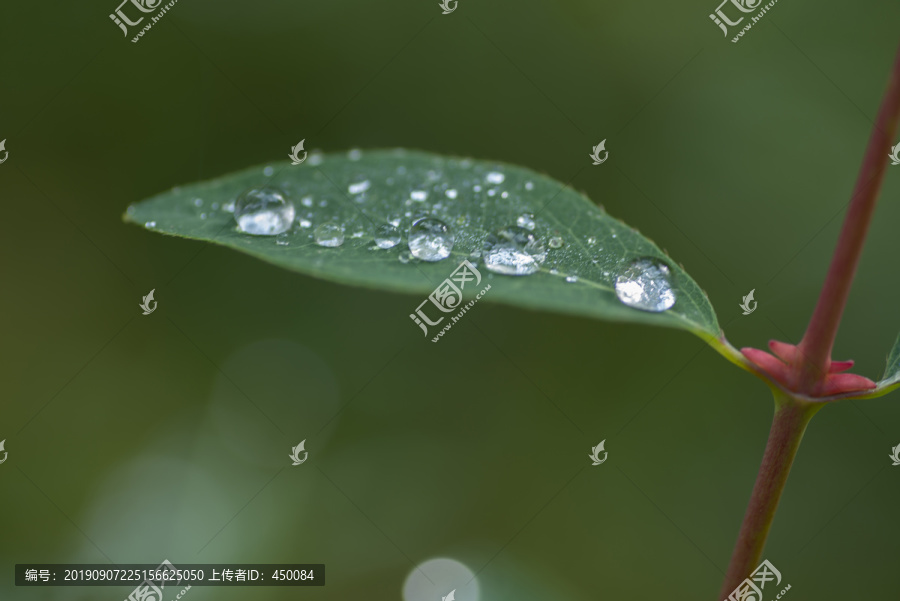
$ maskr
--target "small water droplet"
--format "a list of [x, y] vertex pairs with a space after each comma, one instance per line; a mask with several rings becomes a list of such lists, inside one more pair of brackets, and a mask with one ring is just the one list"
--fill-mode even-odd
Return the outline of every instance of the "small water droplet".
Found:
[[275, 241], [277, 245], [286, 246], [290, 244], [289, 235], [287, 232], [282, 232], [284, 233], [279, 234], [275, 237]]
[[312, 196], [306, 196], [301, 199], [301, 204], [306, 207], [312, 207], [313, 205], [313, 200]]
[[653, 312], [661, 312], [671, 308], [675, 303], [675, 294], [671, 281], [670, 268], [661, 260], [651, 257], [643, 257], [634, 260], [623, 270], [619, 274], [615, 283], [616, 294], [620, 301], [626, 305], [641, 310]]
[[573, 283], [577, 282], [579, 278], [578, 277], [577, 275], [570, 275], [565, 278], [565, 281], [569, 283]]
[[505, 179], [505, 175], [500, 172], [490, 172], [485, 177], [486, 181], [492, 184], [502, 184]]
[[318, 226], [315, 230], [314, 234], [316, 244], [325, 247], [337, 247], [342, 245], [344, 241], [344, 233], [342, 227], [334, 223], [330, 222]]
[[377, 246], [382, 249], [388, 249], [393, 247], [400, 243], [401, 237], [399, 230], [394, 226], [390, 224], [382, 224], [376, 228], [375, 238], [374, 239]]
[[207, 213], [201, 213], [200, 216], [201, 220], [203, 220], [207, 219]]
[[560, 248], [563, 244], [563, 238], [556, 236], [550, 238], [549, 243], [550, 248], [556, 249]]
[[355, 232], [351, 235], [352, 240], [353, 239], [357, 239], [361, 238], [365, 236], [365, 231], [363, 230], [359, 230]]
[[143, 225], [148, 228], [155, 228], [156, 226], [156, 222], [154, 221], [148, 221]]
[[517, 218], [517, 226], [533, 231], [535, 228], [535, 224], [534, 215], [529, 213], [524, 213]]
[[370, 188], [371, 184], [369, 180], [364, 178], [360, 178], [359, 180], [352, 183], [348, 186], [348, 192], [353, 195], [360, 194], [364, 192]]
[[215, 202], [211, 205], [212, 210], [218, 210], [220, 207], [219, 203]]
[[313, 150], [309, 152], [307, 163], [312, 166], [317, 166], [322, 164], [324, 160], [324, 154], [319, 150]]
[[485, 242], [485, 249], [483, 255], [484, 263], [488, 270], [507, 275], [529, 275], [539, 270], [546, 256], [546, 252], [542, 243], [527, 229], [517, 226], [512, 226], [502, 229], [495, 235], [489, 236]]
[[445, 191], [445, 195], [449, 198], [452, 199], [456, 199], [458, 195], [458, 193], [456, 189], [449, 189]]
[[230, 201], [221, 207], [224, 212], [233, 213], [235, 209], [235, 201]]
[[410, 198], [417, 202], [424, 202], [427, 198], [427, 192], [422, 190], [414, 190], [410, 192]]
[[591, 246], [595, 245], [597, 242], [597, 238], [592, 236], [587, 239], [587, 244]]
[[415, 221], [409, 231], [408, 238], [409, 249], [414, 257], [426, 261], [432, 262], [442, 260], [449, 256], [455, 242], [455, 235], [445, 223], [435, 218], [427, 217]]
[[195, 198], [193, 201], [194, 206], [199, 207], [201, 207], [203, 204], [203, 200], [200, 198]]
[[347, 156], [349, 160], [354, 161], [359, 161], [362, 156], [362, 151], [359, 149], [354, 148], [354, 149], [349, 150]]
[[492, 197], [496, 195], [496, 189], [492, 189], [494, 188], [488, 190], [487, 195], [490, 197]]
[[503, 191], [501, 194], [501, 198], [505, 199], [508, 198], [509, 195], [507, 191]]
[[292, 225], [295, 215], [295, 209], [292, 203], [286, 200], [282, 192], [274, 188], [254, 188], [243, 192], [235, 203], [234, 216], [240, 231], [253, 235], [268, 235], [273, 236], [288, 230]]
[[401, 263], [405, 264], [409, 263], [410, 259], [411, 259], [411, 255], [409, 251], [403, 251], [398, 255], [398, 259]]
[[266, 177], [270, 177], [274, 174], [274, 170], [272, 166], [266, 166], [263, 171], [263, 172]]
[[552, 275], [558, 275], [558, 273], [559, 273], [557, 269], [554, 268], [549, 271], [549, 273]]
[[534, 189], [534, 185], [533, 182], [529, 181], [527, 181], [524, 186], [526, 190], [530, 191]]
[[478, 185], [474, 185], [473, 187], [473, 191], [476, 192], [476, 193], [481, 191], [482, 190], [482, 186]]
[[298, 224], [299, 224], [301, 228], [307, 228], [311, 227], [312, 223], [309, 219], [302, 218], [298, 220]]

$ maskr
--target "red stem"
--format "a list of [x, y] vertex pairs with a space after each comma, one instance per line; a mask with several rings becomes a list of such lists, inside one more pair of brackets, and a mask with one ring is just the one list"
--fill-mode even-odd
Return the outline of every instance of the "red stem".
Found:
[[811, 394], [828, 373], [834, 341], [857, 267], [887, 165], [887, 159], [900, 117], [900, 51], [898, 51], [893, 68], [890, 82], [882, 102], [850, 204], [823, 288], [803, 339], [798, 346], [804, 359], [798, 366], [798, 391]]
[[776, 410], [763, 458], [744, 519], [719, 598], [726, 599], [737, 586], [754, 571], [760, 562], [763, 549], [782, 493], [795, 456], [809, 420], [822, 405], [799, 402], [782, 393], [776, 393]]

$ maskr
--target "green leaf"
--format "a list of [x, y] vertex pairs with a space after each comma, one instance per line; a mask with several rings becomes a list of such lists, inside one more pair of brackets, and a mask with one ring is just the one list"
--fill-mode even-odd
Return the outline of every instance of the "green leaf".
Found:
[[[562, 183], [523, 167], [402, 150], [384, 150], [310, 156], [301, 166], [287, 162], [255, 167], [203, 182], [179, 187], [128, 207], [125, 219], [157, 232], [211, 242], [239, 250], [284, 268], [340, 283], [426, 296], [448, 277], [464, 258], [473, 261], [484, 278], [480, 286], [463, 290], [468, 299], [489, 283], [491, 287], [483, 299], [515, 306], [617, 321], [633, 322], [686, 329], [713, 343], [721, 333], [713, 309], [701, 288], [655, 244]], [[535, 236], [544, 243], [548, 255], [540, 270], [532, 275], [512, 276], [489, 272], [477, 257], [487, 237], [502, 228], [515, 225], [522, 214], [534, 214]], [[267, 185], [282, 189], [295, 206], [297, 222], [288, 233], [278, 238], [245, 234], [237, 229], [234, 215], [226, 210], [245, 189]], [[618, 300], [614, 287], [617, 276], [633, 259], [652, 256], [668, 263], [676, 300], [672, 309], [655, 313], [631, 308]], [[439, 262], [399, 261], [401, 252], [408, 251], [406, 234], [413, 219], [426, 215], [437, 217], [450, 226], [457, 238], [450, 257]], [[314, 244], [314, 228], [329, 221], [344, 226], [345, 243], [332, 249]], [[386, 250], [373, 246], [375, 227], [400, 218], [401, 244]], [[368, 180], [368, 189], [352, 194], [348, 187]], [[553, 236], [561, 239], [562, 245], [555, 249], [548, 243]], [[412, 298], [408, 310], [412, 313], [419, 301]], [[568, 276], [577, 276], [577, 282], [567, 282]]]

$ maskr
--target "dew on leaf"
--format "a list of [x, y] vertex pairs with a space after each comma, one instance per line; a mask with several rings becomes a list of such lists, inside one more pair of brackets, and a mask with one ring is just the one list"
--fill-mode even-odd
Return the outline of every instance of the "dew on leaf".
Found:
[[632, 261], [618, 274], [615, 284], [615, 288], [618, 299], [627, 306], [650, 312], [660, 312], [670, 309], [675, 303], [675, 293], [672, 285], [670, 268], [661, 260], [651, 257], [642, 257]]
[[511, 226], [502, 229], [494, 235], [489, 236], [485, 243], [483, 258], [485, 266], [488, 270], [505, 275], [529, 275], [539, 270], [546, 257], [546, 252], [542, 243], [527, 229], [517, 226]]
[[413, 256], [422, 260], [432, 262], [442, 260], [449, 256], [455, 242], [455, 235], [444, 222], [435, 218], [427, 217], [416, 220], [410, 229], [408, 236], [408, 243], [409, 249]]
[[319, 225], [315, 230], [314, 235], [315, 242], [320, 246], [327, 247], [337, 247], [342, 245], [344, 241], [344, 235], [343, 228], [337, 224], [330, 222]]
[[240, 195], [235, 204], [234, 214], [239, 230], [247, 234], [273, 236], [288, 230], [292, 225], [295, 214], [295, 208], [285, 197], [281, 191], [274, 188], [251, 188]]

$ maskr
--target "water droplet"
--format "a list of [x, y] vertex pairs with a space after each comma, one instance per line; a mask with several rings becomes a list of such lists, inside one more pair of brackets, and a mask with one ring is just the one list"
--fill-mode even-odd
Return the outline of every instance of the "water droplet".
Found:
[[266, 166], [263, 171], [263, 172], [266, 177], [270, 177], [274, 174], [274, 170], [272, 166]]
[[565, 281], [569, 283], [573, 283], [577, 282], [579, 278], [578, 277], [577, 275], [570, 275], [565, 278]]
[[200, 216], [201, 220], [203, 220], [207, 219], [207, 213], [201, 213]]
[[307, 219], [302, 218], [298, 220], [298, 222], [301, 228], [307, 228], [311, 227], [312, 223], [311, 221]]
[[353, 239], [358, 239], [364, 237], [366, 233], [365, 232], [364, 230], [359, 230], [355, 232], [351, 235], [352, 240]]
[[557, 269], [554, 268], [549, 271], [549, 273], [552, 275], [558, 275], [558, 273], [559, 273]]
[[456, 199], [458, 195], [458, 193], [456, 189], [449, 189], [445, 191], [445, 195], [450, 199]]
[[492, 184], [502, 184], [505, 179], [505, 175], [500, 172], [490, 172], [485, 177], [486, 181]]
[[334, 223], [329, 222], [321, 225], [316, 228], [314, 233], [316, 245], [327, 247], [337, 247], [342, 245], [344, 241], [344, 233], [342, 227]]
[[595, 245], [597, 242], [597, 238], [592, 236], [587, 239], [587, 244], [591, 246]]
[[324, 160], [324, 157], [322, 152], [318, 150], [311, 150], [308, 157], [307, 163], [312, 166], [317, 166], [322, 164]]
[[277, 245], [286, 246], [290, 244], [289, 235], [287, 232], [282, 232], [284, 233], [279, 234], [275, 237], [275, 241]]
[[398, 255], [398, 259], [401, 263], [405, 264], [409, 263], [410, 259], [411, 259], [411, 255], [409, 251], [403, 251]]
[[399, 230], [391, 224], [382, 224], [376, 228], [375, 238], [375, 242], [379, 249], [388, 249], [393, 247], [400, 243], [401, 237]]
[[352, 149], [348, 151], [347, 156], [349, 160], [354, 161], [358, 161], [362, 156], [362, 151], [359, 149]]
[[501, 230], [495, 235], [489, 236], [485, 243], [485, 250], [483, 254], [484, 263], [488, 270], [507, 275], [529, 275], [539, 270], [546, 256], [546, 252], [542, 243], [527, 229], [515, 225]]
[[517, 218], [517, 226], [533, 231], [535, 228], [535, 224], [534, 215], [529, 213], [524, 213]]
[[413, 190], [410, 194], [411, 199], [417, 202], [424, 202], [427, 198], [427, 192], [420, 190]]
[[361, 181], [356, 181], [348, 186], [348, 192], [353, 195], [360, 194], [368, 190], [372, 183], [367, 179], [361, 178]]
[[220, 207], [219, 203], [215, 202], [211, 205], [212, 210], [218, 210]]
[[155, 228], [156, 226], [156, 222], [154, 221], [148, 221], [143, 225], [148, 228]]
[[501, 194], [501, 198], [505, 199], [508, 198], [509, 195], [507, 191], [503, 191]]
[[241, 231], [252, 235], [276, 235], [288, 230], [293, 223], [295, 212], [293, 204], [287, 201], [282, 192], [274, 188], [254, 188], [246, 191], [238, 198], [235, 204], [234, 216]]
[[426, 261], [432, 262], [442, 260], [449, 256], [455, 242], [455, 235], [445, 223], [435, 218], [426, 217], [415, 221], [409, 231], [408, 238], [409, 249], [414, 257]]
[[482, 186], [478, 185], [474, 185], [473, 187], [473, 191], [476, 192], [476, 193], [481, 191], [482, 190]]
[[524, 186], [526, 190], [530, 191], [533, 190], [534, 186], [533, 182], [529, 181], [526, 181]]
[[235, 201], [229, 201], [229, 202], [222, 206], [222, 210], [229, 213], [233, 213], [235, 209]]
[[626, 305], [641, 310], [653, 312], [661, 312], [671, 308], [675, 303], [675, 294], [671, 281], [670, 268], [661, 260], [650, 257], [642, 257], [631, 262], [618, 276], [615, 283], [616, 294], [620, 301]]
[[199, 207], [201, 207], [203, 204], [203, 200], [200, 198], [195, 198], [193, 201], [194, 206]]
[[563, 244], [563, 238], [556, 236], [550, 238], [549, 243], [550, 248], [556, 249], [560, 248]]
[[301, 204], [306, 207], [312, 207], [313, 205], [313, 200], [312, 196], [306, 196], [301, 199]]

